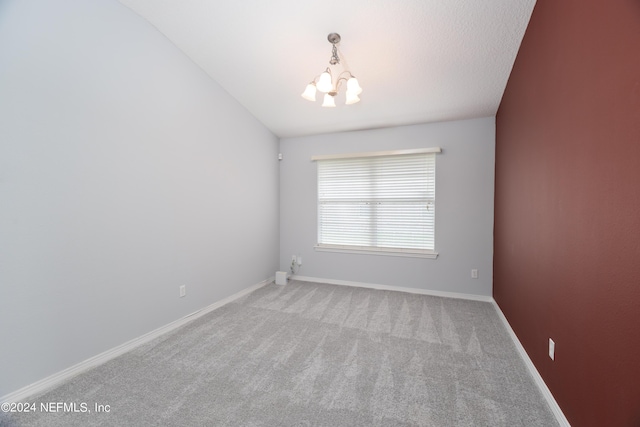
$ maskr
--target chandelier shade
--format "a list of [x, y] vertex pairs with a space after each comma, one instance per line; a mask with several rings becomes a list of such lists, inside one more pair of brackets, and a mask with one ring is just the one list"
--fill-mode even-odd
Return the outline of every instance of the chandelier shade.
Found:
[[334, 96], [333, 96], [328, 93], [327, 92], [324, 96], [324, 98], [322, 106], [325, 107], [335, 107], [336, 105]]
[[362, 93], [362, 89], [359, 84], [356, 78], [352, 77], [348, 79], [347, 84], [347, 93], [351, 92], [355, 94], [356, 95], [360, 95], [358, 94]]
[[362, 89], [354, 75], [341, 62], [338, 52], [337, 45], [341, 39], [340, 35], [336, 33], [330, 33], [327, 38], [332, 45], [332, 55], [329, 61], [329, 66], [309, 83], [304, 91], [301, 95], [304, 99], [314, 102], [316, 101], [316, 90], [325, 93], [322, 105], [324, 107], [336, 107], [335, 98], [344, 82], [346, 82], [346, 99], [345, 104], [350, 105], [360, 101], [359, 94], [362, 93]]
[[316, 101], [316, 85], [312, 83], [308, 84], [305, 90], [302, 95], [303, 98], [308, 100], [311, 101]]
[[360, 99], [357, 94], [347, 91], [346, 94], [346, 100], [345, 104], [348, 105], [350, 105], [356, 103], [360, 101]]
[[317, 83], [317, 87], [320, 92], [326, 93], [330, 92], [333, 87], [331, 76], [329, 72], [326, 71], [321, 74]]

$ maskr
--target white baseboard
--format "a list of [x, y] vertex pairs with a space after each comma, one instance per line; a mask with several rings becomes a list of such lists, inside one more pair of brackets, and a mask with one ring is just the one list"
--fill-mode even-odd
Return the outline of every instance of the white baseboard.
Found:
[[542, 394], [560, 426], [565, 427], [570, 427], [570, 425], [564, 414], [541, 376], [524, 348], [498, 305], [494, 299], [493, 304], [495, 309], [499, 317], [503, 323], [516, 347], [516, 348]]
[[97, 355], [75, 365], [70, 367], [4, 396], [0, 397], [0, 403], [9, 402], [23, 402], [31, 396], [46, 391], [79, 374], [104, 363], [156, 338], [190, 322], [253, 291], [274, 281], [274, 276], [219, 301], [150, 332]]
[[396, 291], [418, 294], [442, 297], [462, 299], [489, 302], [493, 302], [493, 298], [489, 296], [440, 291], [401, 287], [393, 286], [389, 285], [375, 284], [328, 279], [294, 275], [289, 278], [293, 280], [303, 281], [317, 283], [325, 283], [329, 284], [368, 288], [372, 289]]

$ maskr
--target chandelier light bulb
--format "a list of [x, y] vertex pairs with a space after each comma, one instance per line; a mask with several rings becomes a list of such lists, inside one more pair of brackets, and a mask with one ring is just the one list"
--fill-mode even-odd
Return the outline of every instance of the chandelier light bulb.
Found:
[[322, 106], [323, 107], [334, 107], [336, 106], [334, 96], [331, 95], [327, 93], [326, 95], [325, 93], [324, 100]]
[[311, 83], [309, 84], [308, 84], [305, 90], [302, 94], [301, 96], [305, 99], [309, 100], [310, 101], [316, 101], [316, 88], [315, 84]]

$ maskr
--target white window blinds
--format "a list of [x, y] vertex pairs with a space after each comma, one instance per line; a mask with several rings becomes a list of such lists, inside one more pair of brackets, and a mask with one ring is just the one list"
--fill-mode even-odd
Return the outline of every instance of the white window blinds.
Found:
[[413, 154], [375, 155], [364, 157], [346, 156], [342, 158], [317, 158], [318, 177], [318, 249], [342, 249], [421, 254], [433, 254], [435, 231], [435, 152]]

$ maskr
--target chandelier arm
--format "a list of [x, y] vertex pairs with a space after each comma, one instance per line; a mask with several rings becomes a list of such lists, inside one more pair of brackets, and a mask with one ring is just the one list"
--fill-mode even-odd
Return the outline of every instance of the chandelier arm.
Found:
[[341, 83], [344, 81], [346, 82], [349, 79], [342, 77], [341, 77], [337, 79], [336, 84], [336, 90], [338, 90]]

